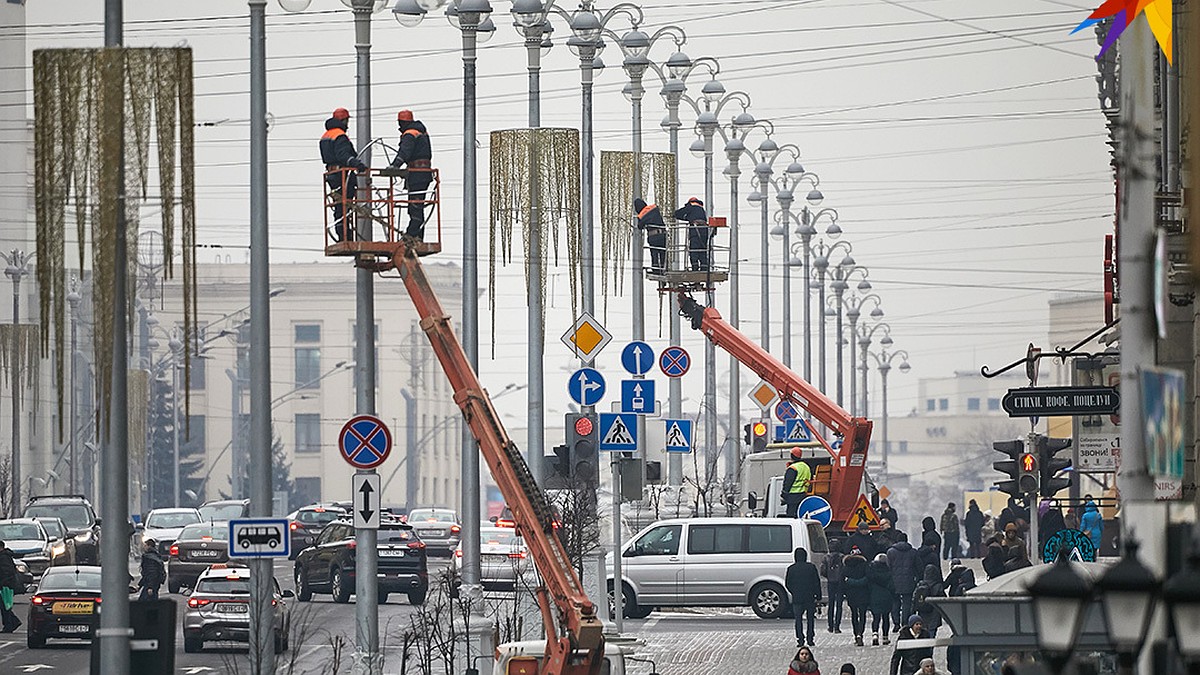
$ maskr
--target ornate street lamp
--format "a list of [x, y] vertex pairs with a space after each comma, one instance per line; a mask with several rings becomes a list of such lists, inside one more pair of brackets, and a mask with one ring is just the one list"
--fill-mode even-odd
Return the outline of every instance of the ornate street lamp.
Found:
[[1177, 650], [1187, 665], [1189, 675], [1200, 675], [1200, 549], [1194, 549], [1186, 565], [1163, 585], [1162, 596], [1171, 622]]
[[[843, 232], [838, 223], [838, 213], [835, 209], [827, 207], [813, 213], [806, 206], [799, 215], [797, 227], [793, 232], [801, 238], [799, 244], [784, 252], [789, 255], [788, 266], [802, 267], [804, 280], [804, 349], [804, 378], [812, 382], [811, 286], [813, 276], [811, 272], [811, 240], [817, 233], [817, 224], [822, 217], [828, 216], [831, 221], [825, 231], [825, 235], [835, 240]], [[787, 230], [792, 220], [797, 218], [789, 211], [792, 200], [792, 190], [779, 192], [778, 198], [782, 208], [781, 236], [786, 238]], [[823, 196], [814, 184], [808, 195], [810, 203], [819, 203]], [[784, 352], [790, 354], [790, 334], [785, 331], [784, 340]], [[790, 310], [785, 306], [784, 324], [790, 324]], [[801, 177], [816, 176], [810, 172], [802, 172]], [[815, 183], [819, 183], [819, 178], [815, 178]]]
[[1101, 596], [1109, 639], [1116, 647], [1120, 666], [1126, 672], [1132, 672], [1133, 665], [1144, 643], [1157, 599], [1160, 582], [1150, 570], [1137, 559], [1138, 543], [1127, 537], [1124, 554], [1119, 562], [1109, 568], [1097, 582], [1096, 587]]
[[1067, 556], [1061, 554], [1050, 569], [1040, 575], [1027, 587], [1031, 597], [1035, 626], [1039, 648], [1046, 657], [1054, 675], [1062, 674], [1074, 650], [1092, 594], [1089, 582], [1074, 569]]

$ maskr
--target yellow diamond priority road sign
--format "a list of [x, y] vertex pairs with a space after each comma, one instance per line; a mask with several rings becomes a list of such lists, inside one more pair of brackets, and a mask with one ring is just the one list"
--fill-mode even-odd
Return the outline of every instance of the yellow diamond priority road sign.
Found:
[[776, 390], [764, 381], [760, 381], [757, 385], [748, 392], [748, 397], [758, 405], [764, 411], [768, 409], [774, 404], [777, 399], [777, 394]]
[[612, 340], [612, 335], [595, 319], [585, 311], [574, 323], [560, 339], [575, 356], [585, 362], [593, 360]]

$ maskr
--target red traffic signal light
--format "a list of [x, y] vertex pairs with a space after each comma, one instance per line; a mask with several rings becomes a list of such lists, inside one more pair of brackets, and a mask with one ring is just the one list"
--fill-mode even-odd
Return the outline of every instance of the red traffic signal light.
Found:
[[590, 417], [582, 416], [576, 419], [574, 423], [574, 431], [579, 436], [590, 436], [594, 429], [594, 422]]
[[767, 432], [767, 425], [762, 421], [753, 423], [751, 430], [754, 437], [759, 438], [765, 437]]
[[1035, 472], [1037, 469], [1037, 463], [1036, 456], [1031, 453], [1023, 453], [1020, 458], [1022, 472], [1029, 473]]

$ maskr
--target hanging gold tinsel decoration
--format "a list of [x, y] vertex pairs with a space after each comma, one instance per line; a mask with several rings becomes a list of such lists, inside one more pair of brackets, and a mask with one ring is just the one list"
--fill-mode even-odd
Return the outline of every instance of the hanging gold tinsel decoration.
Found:
[[615, 294], [622, 294], [625, 266], [633, 240], [632, 231], [636, 223], [632, 200], [640, 196], [648, 203], [657, 203], [666, 218], [675, 210], [676, 196], [676, 184], [674, 160], [670, 153], [641, 153], [641, 174], [642, 195], [634, 195], [635, 154], [627, 151], [602, 151], [600, 166], [600, 202], [601, 242], [600, 248], [601, 290], [604, 300], [604, 313], [607, 320], [607, 304], [610, 272], [613, 278], [612, 287]]
[[[526, 287], [527, 295], [536, 283], [544, 298], [547, 276], [547, 239], [551, 240], [555, 264], [559, 262], [560, 225], [565, 226], [572, 314], [576, 315], [581, 299], [580, 277], [582, 266], [580, 251], [580, 176], [579, 131], [567, 128], [525, 128], [493, 131], [490, 135], [490, 212], [489, 303], [492, 314], [492, 340], [494, 357], [495, 329], [495, 273], [498, 252], [502, 265], [511, 262], [515, 226], [520, 225], [524, 247]], [[530, 243], [534, 236], [542, 243], [542, 261], [540, 278], [531, 280], [529, 272]], [[545, 317], [544, 310], [540, 320], [544, 335]]]
[[[19, 379], [24, 373], [25, 387], [33, 389], [39, 378], [40, 348], [40, 333], [38, 325], [28, 324], [0, 324], [0, 371], [6, 383], [11, 376]], [[35, 408], [39, 397], [34, 396], [33, 399]]]
[[[140, 206], [147, 196], [151, 139], [156, 141], [165, 276], [172, 276], [175, 251], [175, 175], [179, 170], [182, 243], [185, 344], [191, 344], [195, 310], [194, 120], [191, 48], [108, 48], [104, 49], [46, 49], [34, 51], [35, 160], [37, 189], [35, 194], [42, 351], [48, 354], [53, 333], [60, 436], [62, 432], [65, 299], [65, 211], [73, 198], [79, 269], [86, 269], [85, 252], [90, 238], [94, 310], [93, 350], [98, 382], [111, 382], [113, 343], [112, 324], [116, 231], [119, 207], [125, 216], [128, 259], [135, 260]], [[98, 418], [108, 420], [110, 387], [97, 387]], [[185, 382], [190, 374], [190, 360], [185, 352]], [[122, 168], [124, 172], [124, 204], [120, 200]], [[132, 313], [132, 292], [125, 311]], [[130, 289], [135, 268], [129, 265]], [[180, 126], [178, 146], [175, 137], [176, 123]]]

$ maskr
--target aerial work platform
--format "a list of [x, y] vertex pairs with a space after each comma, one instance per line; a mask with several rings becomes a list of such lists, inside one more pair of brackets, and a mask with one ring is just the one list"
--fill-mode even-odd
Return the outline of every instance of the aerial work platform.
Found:
[[665, 265], [661, 270], [653, 266], [654, 257], [653, 248], [648, 248], [645, 269], [647, 279], [658, 283], [659, 293], [695, 292], [715, 290], [715, 284], [727, 281], [729, 277], [728, 263], [730, 252], [728, 245], [717, 245], [715, 241], [717, 235], [726, 229], [726, 219], [722, 217], [710, 217], [707, 224], [713, 234], [703, 248], [695, 247], [689, 242], [689, 231], [693, 226], [689, 223], [677, 221], [667, 226], [667, 239]]
[[[441, 253], [440, 178], [437, 168], [425, 170], [431, 174], [431, 182], [423, 194], [411, 200], [405, 182], [409, 170], [389, 168], [359, 170], [344, 168], [325, 173], [324, 210], [325, 256], [356, 257], [356, 266], [383, 273], [396, 267], [395, 258], [403, 247], [420, 256]], [[425, 228], [423, 241], [404, 235], [410, 219], [409, 210], [418, 206], [423, 213]]]

